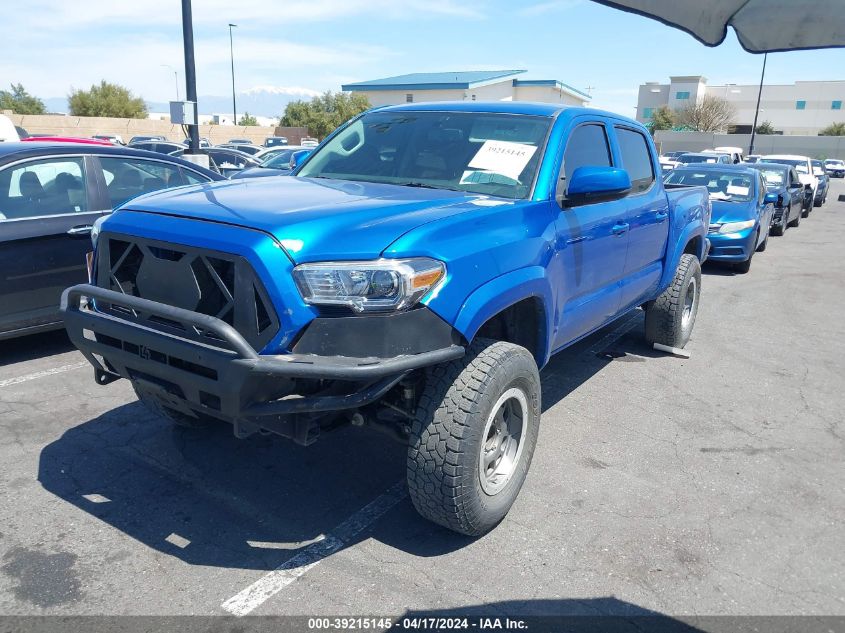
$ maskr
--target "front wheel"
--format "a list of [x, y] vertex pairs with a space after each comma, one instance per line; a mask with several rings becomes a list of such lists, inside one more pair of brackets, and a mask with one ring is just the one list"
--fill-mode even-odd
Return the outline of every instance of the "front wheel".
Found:
[[645, 339], [652, 344], [657, 343], [671, 347], [682, 348], [686, 345], [690, 337], [695, 321], [699, 304], [701, 284], [701, 270], [698, 258], [691, 254], [683, 254], [671, 284], [657, 299], [645, 305]]
[[782, 219], [780, 225], [776, 226], [771, 230], [771, 234], [775, 236], [783, 236], [787, 230], [788, 224], [788, 220], [791, 213], [791, 207], [788, 207], [782, 211]]
[[537, 441], [540, 418], [540, 380], [536, 361], [527, 349], [510, 343], [479, 339], [470, 345], [464, 358], [429, 369], [425, 388], [420, 400], [411, 429], [407, 460], [407, 480], [411, 501], [423, 517], [461, 534], [476, 536], [486, 533], [503, 519], [513, 504], [525, 480]]

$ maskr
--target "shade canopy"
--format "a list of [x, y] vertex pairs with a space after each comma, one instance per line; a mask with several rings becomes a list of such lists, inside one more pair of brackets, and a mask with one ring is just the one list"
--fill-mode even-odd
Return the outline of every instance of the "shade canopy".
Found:
[[732, 25], [743, 48], [752, 53], [836, 47], [845, 47], [845, 0], [593, 0], [602, 4], [655, 19], [688, 32], [706, 45], [715, 46], [723, 42], [727, 34], [727, 27]]

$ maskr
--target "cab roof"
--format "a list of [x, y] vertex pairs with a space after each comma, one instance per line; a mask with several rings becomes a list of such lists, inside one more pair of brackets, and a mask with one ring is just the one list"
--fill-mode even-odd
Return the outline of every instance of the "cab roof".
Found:
[[509, 101], [445, 101], [441, 102], [432, 102], [410, 103], [380, 107], [374, 110], [382, 112], [434, 111], [439, 112], [466, 112], [515, 114], [535, 116], [555, 117], [562, 114], [571, 117], [587, 114], [595, 116], [601, 116], [630, 121], [628, 117], [594, 108], [537, 102]]

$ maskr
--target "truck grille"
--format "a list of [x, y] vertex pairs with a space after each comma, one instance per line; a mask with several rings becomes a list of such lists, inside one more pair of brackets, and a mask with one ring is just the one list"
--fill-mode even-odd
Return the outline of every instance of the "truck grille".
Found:
[[[279, 329], [278, 317], [266, 291], [249, 263], [240, 256], [162, 242], [131, 237], [101, 235], [98, 245], [97, 285], [115, 291], [215, 317], [234, 327], [258, 352], [275, 336]], [[98, 302], [98, 309], [123, 317], [138, 318], [131, 310], [115, 304], [103, 306]], [[181, 324], [159, 317], [150, 317], [153, 326], [165, 330], [184, 329]], [[196, 328], [197, 332], [191, 334], [191, 339], [198, 335], [214, 339], [214, 335]]]

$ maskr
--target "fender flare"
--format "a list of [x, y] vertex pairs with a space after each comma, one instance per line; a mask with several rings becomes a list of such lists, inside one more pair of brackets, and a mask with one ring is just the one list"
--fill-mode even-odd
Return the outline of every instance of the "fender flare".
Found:
[[496, 314], [524, 299], [538, 298], [544, 307], [544, 322], [538, 340], [538, 348], [536, 352], [538, 366], [542, 367], [549, 359], [549, 338], [553, 328], [554, 310], [549, 308], [554, 305], [552, 289], [546, 274], [545, 268], [538, 266], [532, 266], [509, 272], [497, 277], [474, 290], [464, 301], [453, 325], [469, 342], [473, 339], [483, 324]]
[[674, 278], [675, 272], [679, 264], [681, 256], [685, 251], [687, 245], [693, 238], [701, 238], [701, 244], [698, 250], [695, 254], [698, 258], [700, 262], [703, 258], [706, 247], [705, 242], [707, 238], [707, 231], [699, 221], [693, 224], [686, 226], [676, 242], [671, 257], [667, 257], [666, 263], [658, 290], [658, 294], [667, 288]]

